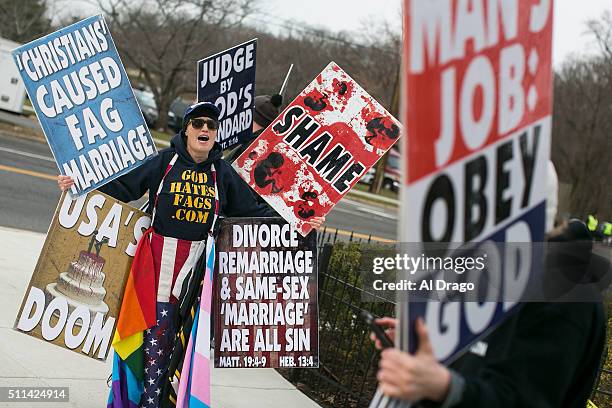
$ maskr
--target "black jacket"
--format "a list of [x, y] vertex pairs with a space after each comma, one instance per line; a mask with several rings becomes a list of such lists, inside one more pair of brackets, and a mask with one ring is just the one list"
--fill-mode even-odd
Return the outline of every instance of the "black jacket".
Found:
[[233, 150], [228, 153], [226, 159], [229, 163], [233, 163], [253, 142], [262, 133], [264, 129], [260, 129], [252, 134], [251, 138], [250, 138], [239, 145]]
[[[451, 384], [448, 398], [442, 406], [473, 408], [485, 407], [514, 408], [532, 407], [536, 408], [584, 408], [593, 388], [598, 372], [606, 337], [606, 317], [598, 284], [585, 286], [587, 292], [581, 292], [580, 302], [523, 303], [515, 314], [510, 317], [475, 349], [481, 354], [470, 351], [451, 365]], [[596, 283], [610, 273], [610, 261], [592, 253], [592, 243], [583, 223], [571, 222], [564, 230], [549, 239], [553, 244], [548, 249], [544, 273], [553, 280], [544, 285], [551, 290], [549, 299], [562, 299], [567, 288], [557, 284], [568, 277], [576, 284], [585, 281]], [[566, 264], [567, 268], [558, 268]]]
[[195, 163], [187, 151], [183, 135], [178, 134], [172, 139], [170, 148], [164, 149], [155, 157], [131, 172], [101, 187], [101, 191], [123, 202], [136, 200], [149, 192], [149, 203], [148, 212], [152, 213], [152, 206], [160, 182], [174, 154], [178, 154], [178, 159], [166, 177], [158, 199], [156, 214], [153, 227], [156, 232], [163, 235], [192, 241], [205, 239], [212, 223], [214, 207], [214, 193], [211, 166], [214, 162], [216, 172], [221, 216], [273, 216], [275, 213], [265, 206], [258, 204], [253, 194], [248, 186], [222, 157], [221, 145], [215, 143], [207, 160], [201, 163]]
[[451, 365], [451, 369], [464, 378], [465, 384], [461, 400], [455, 407], [467, 408], [492, 407], [584, 408], [594, 385], [605, 341], [605, 313], [601, 302], [587, 303], [524, 303], [518, 312], [483, 341], [487, 352], [483, 356], [470, 352]]

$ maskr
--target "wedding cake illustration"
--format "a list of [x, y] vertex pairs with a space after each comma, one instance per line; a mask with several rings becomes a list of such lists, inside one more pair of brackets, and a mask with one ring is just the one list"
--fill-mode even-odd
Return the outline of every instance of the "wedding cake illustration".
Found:
[[[79, 253], [78, 260], [70, 262], [67, 271], [61, 272], [56, 282], [49, 283], [46, 288], [47, 295], [53, 297], [62, 297], [67, 300], [69, 311], [69, 315], [77, 306], [83, 306], [89, 309], [91, 318], [89, 323], [92, 324], [96, 313], [101, 313], [105, 316], [109, 310], [108, 306], [104, 301], [106, 290], [103, 285], [105, 277], [103, 269], [106, 260], [98, 255], [102, 245], [108, 242], [107, 237], [100, 242], [96, 242], [95, 238], [97, 231], [94, 232], [87, 251], [83, 250]], [[95, 254], [91, 251], [95, 247]], [[76, 324], [79, 325], [80, 321], [79, 319]]]

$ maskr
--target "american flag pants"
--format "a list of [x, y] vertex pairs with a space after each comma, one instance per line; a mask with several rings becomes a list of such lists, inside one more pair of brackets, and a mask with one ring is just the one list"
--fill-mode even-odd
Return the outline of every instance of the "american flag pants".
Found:
[[166, 380], [169, 361], [178, 328], [176, 324], [176, 314], [178, 310], [178, 301], [183, 283], [187, 284], [191, 274], [191, 270], [196, 264], [197, 260], [202, 254], [205, 244], [199, 241], [189, 241], [168, 237], [153, 233], [151, 237], [151, 249], [155, 269], [157, 300], [157, 318], [156, 325], [145, 331], [144, 338], [144, 392], [139, 405], [144, 408], [158, 408], [161, 391]]

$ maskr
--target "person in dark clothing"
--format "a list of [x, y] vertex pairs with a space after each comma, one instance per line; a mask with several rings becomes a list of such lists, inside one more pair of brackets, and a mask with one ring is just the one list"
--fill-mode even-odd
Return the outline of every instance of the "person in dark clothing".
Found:
[[[167, 371], [170, 358], [177, 343], [177, 333], [188, 317], [181, 310], [190, 310], [195, 305], [181, 305], [185, 293], [198, 292], [192, 300], [197, 303], [212, 298], [212, 279], [204, 279], [204, 265], [214, 265], [214, 243], [216, 222], [220, 215], [255, 217], [277, 215], [271, 209], [258, 203], [249, 187], [222, 157], [221, 146], [215, 141], [218, 127], [219, 110], [213, 103], [201, 102], [187, 107], [183, 121], [183, 130], [172, 139], [170, 146], [138, 168], [102, 186], [99, 190], [121, 201], [128, 202], [138, 199], [148, 192], [149, 196], [148, 212], [152, 215], [151, 228], [140, 238], [129, 280], [143, 282], [134, 293], [147, 293], [146, 297], [138, 296], [126, 290], [117, 324], [119, 334], [112, 340], [115, 351], [113, 370], [113, 384], [109, 397], [108, 407], [135, 405], [160, 406], [167, 401], [160, 401], [160, 390], [164, 389], [169, 379]], [[129, 319], [134, 304], [138, 304], [144, 316], [143, 325], [126, 324], [131, 331], [121, 331], [123, 319]], [[140, 334], [148, 346], [140, 351], [131, 348], [129, 339]], [[58, 184], [64, 192], [74, 183], [70, 177], [58, 176]], [[144, 383], [121, 381], [127, 377], [143, 378]], [[323, 221], [321, 217], [310, 223], [317, 229]], [[144, 353], [137, 358], [132, 357], [135, 352]], [[201, 333], [205, 339], [211, 333]], [[148, 281], [142, 276], [153, 276]]]
[[[419, 346], [416, 353], [411, 355], [395, 349], [383, 350], [378, 376], [383, 392], [396, 398], [419, 402], [415, 406], [471, 408], [486, 407], [551, 407], [584, 408], [594, 385], [606, 337], [605, 312], [598, 292], [593, 292], [592, 302], [577, 302], [523, 303], [515, 314], [510, 317], [493, 332], [447, 368], [435, 359], [424, 323], [418, 320], [416, 326]], [[550, 238], [550, 242], [572, 243], [572, 248], [577, 248], [576, 259], [585, 259], [584, 250], [591, 251], [590, 247], [579, 245], [589, 234], [584, 223], [573, 221]], [[592, 265], [582, 264], [572, 265], [580, 270], [573, 276], [604, 272], [609, 274], [610, 263], [597, 263], [597, 271], [592, 271]], [[380, 325], [388, 327], [388, 334], [392, 336], [396, 321], [390, 317], [377, 320]], [[556, 268], [557, 252], [547, 256], [547, 268]]]
[[482, 356], [470, 352], [450, 366], [456, 379], [451, 381], [451, 389], [463, 380], [463, 390], [459, 393], [456, 403], [441, 406], [464, 407], [567, 407], [584, 408], [594, 385], [605, 341], [605, 313], [601, 302], [587, 303], [524, 303], [517, 315], [513, 316], [483, 342], [487, 346], [486, 355]]
[[272, 95], [261, 95], [256, 97], [254, 101], [253, 118], [253, 132], [251, 138], [238, 145], [235, 149], [226, 154], [226, 160], [232, 164], [272, 122], [278, 116], [280, 107], [282, 104], [282, 96], [278, 94], [274, 94]]
[[[173, 138], [170, 146], [138, 168], [102, 186], [99, 190], [121, 201], [128, 202], [138, 199], [148, 192], [149, 196], [148, 212], [152, 215], [152, 227], [140, 239], [130, 276], [135, 282], [138, 276], [153, 276], [153, 284], [147, 287], [140, 284], [137, 293], [146, 293], [151, 300], [148, 304], [139, 303], [144, 314], [150, 316], [145, 325], [127, 333], [119, 329], [119, 339], [112, 341], [115, 352], [113, 368], [113, 384], [109, 397], [108, 407], [125, 406], [147, 402], [147, 406], [158, 406], [164, 402], [160, 400], [159, 391], [166, 385], [169, 358], [175, 346], [176, 336], [184, 318], [180, 316], [179, 305], [186, 288], [199, 285], [203, 277], [200, 258], [209, 259], [213, 255], [215, 225], [219, 215], [236, 216], [274, 216], [272, 211], [257, 203], [249, 187], [222, 158], [221, 146], [215, 142], [220, 110], [212, 103], [197, 103], [186, 108], [182, 131]], [[131, 350], [122, 341], [138, 333], [143, 333], [144, 343], [148, 345], [139, 359], [142, 363], [134, 364]], [[130, 293], [126, 290], [117, 325], [118, 329], [132, 315]], [[120, 381], [130, 372], [144, 378], [144, 386]], [[70, 177], [60, 176], [58, 183], [63, 191], [73, 183]], [[212, 284], [199, 291], [212, 291]], [[131, 396], [133, 400], [127, 401], [125, 395]]]
[[[212, 222], [214, 192], [211, 167], [214, 163], [216, 173], [220, 208], [218, 213], [228, 216], [275, 216], [274, 212], [259, 204], [248, 186], [222, 157], [221, 147], [215, 140], [219, 112], [215, 105], [208, 103], [199, 103], [188, 108], [184, 116], [184, 129], [172, 139], [170, 147], [160, 151], [157, 156], [149, 160], [140, 167], [102, 186], [99, 190], [123, 202], [137, 200], [148, 191], [150, 197], [148, 212], [153, 212], [154, 198], [157, 194], [156, 216], [153, 227], [157, 233], [167, 236], [194, 241], [204, 239], [207, 235]], [[64, 190], [71, 186], [71, 178], [61, 175], [60, 187]], [[165, 175], [168, 165], [177, 156], [170, 171]], [[161, 190], [157, 193], [163, 178]]]

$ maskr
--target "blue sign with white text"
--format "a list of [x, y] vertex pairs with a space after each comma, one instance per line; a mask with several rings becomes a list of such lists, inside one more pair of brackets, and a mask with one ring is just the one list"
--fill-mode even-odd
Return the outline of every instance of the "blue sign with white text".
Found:
[[197, 64], [197, 96], [198, 102], [204, 101], [213, 103], [220, 109], [219, 126], [217, 134], [217, 140], [224, 150], [250, 139], [252, 131], [256, 65], [256, 52], [257, 38], [201, 60]]
[[[532, 282], [537, 281], [543, 272], [541, 263], [543, 255], [541, 245], [529, 246], [527, 242], [544, 242], [544, 233], [545, 203], [541, 203], [505, 227], [478, 242], [482, 252], [488, 254], [486, 270], [481, 273], [488, 276], [488, 282], [481, 285], [487, 290], [496, 290], [484, 299], [475, 298], [483, 301], [470, 301], [470, 294], [448, 301], [410, 302], [408, 309], [409, 320], [412, 325], [419, 316], [426, 321], [430, 337], [436, 346], [434, 352], [437, 359], [448, 365], [461, 356], [474, 342], [490, 333], [520, 306], [520, 295], [527, 291]], [[416, 352], [418, 345], [416, 331], [410, 331], [409, 352]], [[521, 245], [504, 245], [501, 243], [512, 242], [511, 236], [521, 235], [526, 242]], [[511, 262], [507, 257], [521, 258], [525, 262]], [[491, 284], [497, 280], [498, 285]]]
[[103, 17], [99, 15], [90, 17], [13, 50], [13, 57], [22, 77], [31, 101], [61, 173], [72, 177], [76, 183], [70, 192], [77, 196], [95, 189], [141, 165], [158, 153], [132, 90], [128, 78]]

